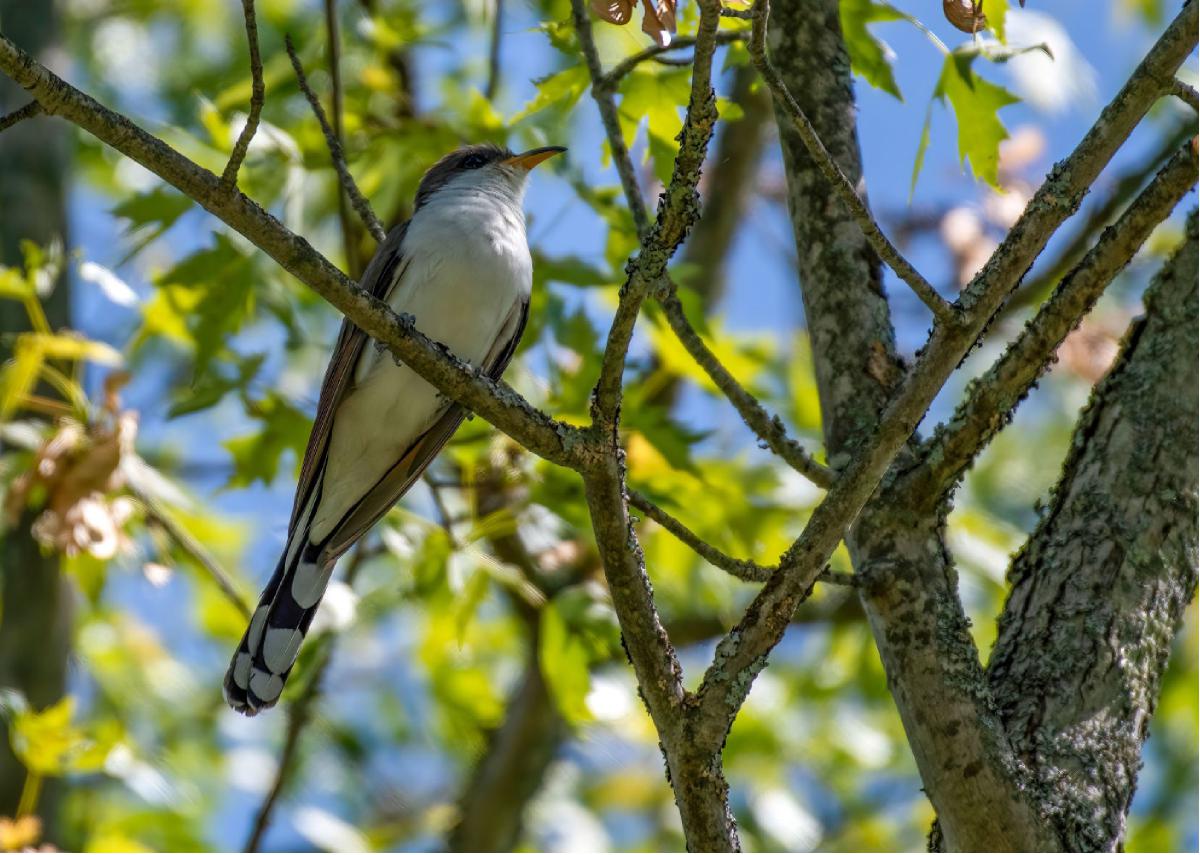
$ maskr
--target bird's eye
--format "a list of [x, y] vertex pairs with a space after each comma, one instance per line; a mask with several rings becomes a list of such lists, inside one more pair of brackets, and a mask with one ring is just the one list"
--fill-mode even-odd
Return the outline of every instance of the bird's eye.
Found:
[[471, 154], [464, 158], [461, 163], [461, 166], [466, 169], [477, 169], [483, 167], [487, 162], [485, 158], [481, 155], [475, 154]]

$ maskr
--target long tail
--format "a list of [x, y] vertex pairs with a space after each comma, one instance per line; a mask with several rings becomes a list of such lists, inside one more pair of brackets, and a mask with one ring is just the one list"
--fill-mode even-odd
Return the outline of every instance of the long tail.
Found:
[[323, 544], [312, 544], [308, 539], [314, 501], [303, 517], [293, 529], [285, 550], [270, 581], [264, 590], [249, 625], [234, 655], [224, 679], [224, 694], [227, 704], [249, 717], [275, 705], [297, 656], [302, 642], [328, 584], [336, 559], [322, 558]]

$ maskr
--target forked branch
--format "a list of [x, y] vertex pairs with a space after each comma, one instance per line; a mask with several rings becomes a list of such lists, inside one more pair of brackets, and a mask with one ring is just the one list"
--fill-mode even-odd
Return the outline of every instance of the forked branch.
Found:
[[766, 42], [770, 0], [756, 0], [753, 10], [752, 36], [748, 47], [753, 61], [774, 96], [778, 108], [784, 110], [832, 190], [847, 208], [876, 253], [918, 297], [941, 323], [956, 323], [957, 317], [954, 306], [938, 294], [931, 284], [925, 279], [884, 234], [856, 190], [824, 145], [810, 121], [789, 91], [782, 77], [769, 60]]

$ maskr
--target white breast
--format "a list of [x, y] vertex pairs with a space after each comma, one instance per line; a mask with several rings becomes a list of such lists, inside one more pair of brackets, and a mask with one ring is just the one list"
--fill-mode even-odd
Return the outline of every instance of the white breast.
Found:
[[[437, 194], [412, 218], [402, 245], [404, 273], [387, 300], [397, 313], [412, 315], [419, 330], [470, 363], [478, 365], [491, 350], [516, 302], [528, 300], [531, 286], [532, 268], [519, 201], [485, 193]], [[386, 473], [420, 435], [443, 414], [450, 403], [411, 370], [369, 346], [364, 348], [355, 372], [355, 385], [337, 409], [332, 428], [322, 497], [310, 531], [311, 542], [320, 542], [346, 512]]]

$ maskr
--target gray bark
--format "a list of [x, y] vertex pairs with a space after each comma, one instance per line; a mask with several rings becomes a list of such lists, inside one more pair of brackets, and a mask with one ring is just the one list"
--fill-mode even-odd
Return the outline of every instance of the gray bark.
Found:
[[999, 636], [987, 672], [1010, 739], [1034, 774], [1038, 791], [1067, 850], [1111, 851], [1121, 846], [1144, 743], [1175, 632], [1197, 585], [1197, 383], [1197, 219], [1193, 211], [1184, 243], [1158, 274], [1147, 293], [1145, 315], [1132, 323], [1116, 363], [1095, 391], [1076, 428], [1070, 452], [1048, 510], [1010, 569], [1012, 589], [999, 623]]
[[[846, 541], [862, 585], [861, 598], [888, 676], [888, 682], [929, 797], [939, 815], [949, 847], [959, 849], [1036, 849], [1043, 845], [1029, 807], [1019, 795], [1003, 732], [990, 704], [986, 683], [957, 591], [957, 577], [943, 542], [943, 520], [936, 513], [921, 513], [889, 496], [887, 480], [864, 508]], [[788, 181], [788, 202], [798, 253], [800, 281], [813, 354], [829, 463], [838, 469], [873, 431], [889, 395], [905, 371], [898, 357], [879, 263], [847, 209], [837, 199], [790, 122], [780, 114], [780, 130]], [[842, 39], [837, 0], [778, 0], [773, 5], [769, 45], [774, 63], [840, 168], [864, 196], [849, 60]], [[892, 471], [912, 460], [911, 448], [902, 450]]]
[[[55, 555], [44, 555], [30, 534], [32, 515], [27, 514], [0, 537], [0, 686], [16, 688], [38, 709], [57, 701], [64, 692], [70, 634], [69, 591]], [[36, 118], [15, 125], [0, 136], [0, 265], [22, 266], [21, 240], [29, 240], [42, 245], [66, 237], [65, 172], [67, 161], [67, 129], [58, 123]], [[4, 32], [36, 53], [47, 54], [59, 32], [55, 4], [46, 3], [33, 15], [23, 0], [0, 0], [0, 19]], [[13, 755], [7, 737], [0, 740], [0, 815], [13, 815], [25, 780], [25, 770]], [[20, 303], [0, 300], [0, 362], [12, 357], [12, 334], [28, 329], [28, 319]], [[64, 275], [43, 304], [49, 321], [55, 328], [66, 325], [69, 318], [69, 293]], [[0, 115], [27, 104], [28, 94], [8, 79], [0, 76]], [[39, 811], [49, 831], [57, 790], [52, 786], [43, 791]]]

